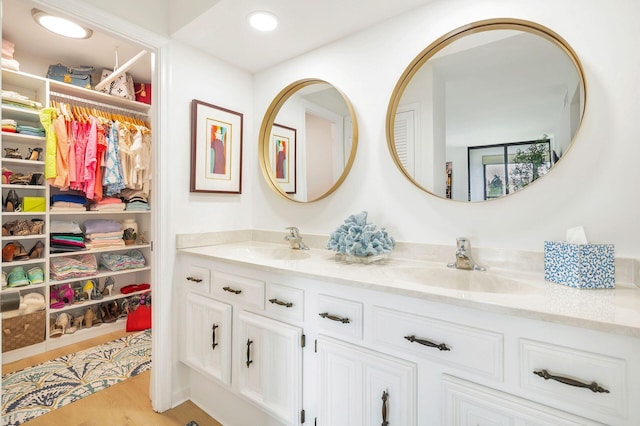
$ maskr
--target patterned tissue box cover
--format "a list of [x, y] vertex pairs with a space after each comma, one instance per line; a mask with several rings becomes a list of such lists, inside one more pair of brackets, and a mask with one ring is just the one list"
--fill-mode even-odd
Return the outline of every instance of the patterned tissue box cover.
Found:
[[595, 289], [615, 287], [614, 244], [572, 244], [564, 242], [558, 242], [544, 241], [544, 272], [545, 280], [577, 288]]

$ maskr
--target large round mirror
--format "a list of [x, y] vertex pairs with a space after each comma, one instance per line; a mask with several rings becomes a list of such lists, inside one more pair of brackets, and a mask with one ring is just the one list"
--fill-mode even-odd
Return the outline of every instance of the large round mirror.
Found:
[[478, 22], [455, 30], [432, 43], [407, 68], [397, 84], [391, 99], [387, 115], [386, 129], [388, 145], [394, 161], [407, 178], [423, 190], [440, 197], [461, 201], [483, 201], [502, 197], [519, 191], [546, 174], [567, 152], [581, 123], [585, 106], [586, 87], [582, 67], [575, 53], [560, 36], [540, 25], [521, 20], [499, 19]]
[[273, 189], [288, 199], [299, 202], [317, 201], [329, 195], [342, 183], [351, 167], [356, 152], [357, 142], [357, 125], [354, 111], [348, 99], [339, 91], [329, 83], [316, 79], [305, 79], [293, 83], [281, 91], [268, 108], [261, 125], [259, 143], [259, 155], [261, 168], [266, 180]]

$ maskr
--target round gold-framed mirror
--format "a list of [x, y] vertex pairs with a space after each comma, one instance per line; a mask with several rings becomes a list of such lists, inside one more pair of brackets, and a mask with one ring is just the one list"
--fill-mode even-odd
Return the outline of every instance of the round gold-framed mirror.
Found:
[[386, 133], [388, 148], [397, 167], [415, 185], [426, 192], [439, 197], [459, 201], [481, 201], [499, 198], [519, 191], [546, 174], [566, 153], [572, 144], [583, 118], [586, 104], [586, 84], [583, 69], [578, 57], [566, 41], [553, 31], [539, 24], [518, 19], [502, 18], [475, 22], [456, 29], [437, 39], [421, 52], [405, 70], [395, 87], [387, 110]]
[[287, 199], [298, 202], [312, 202], [325, 198], [336, 190], [345, 179], [353, 163], [357, 148], [358, 130], [355, 112], [348, 98], [332, 85], [324, 80], [310, 78], [295, 81], [279, 92], [267, 109], [260, 128], [259, 139], [259, 160], [262, 172], [267, 182], [272, 189]]

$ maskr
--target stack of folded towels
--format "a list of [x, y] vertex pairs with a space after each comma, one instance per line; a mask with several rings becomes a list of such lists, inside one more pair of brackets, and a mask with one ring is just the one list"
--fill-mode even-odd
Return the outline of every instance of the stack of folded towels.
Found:
[[36, 127], [25, 125], [17, 125], [16, 129], [17, 133], [19, 133], [25, 135], [40, 137], [44, 137], [45, 135], [45, 129], [40, 127]]
[[83, 254], [83, 255], [60, 257], [53, 257], [50, 261], [50, 278], [55, 281], [60, 281], [73, 278], [78, 278], [97, 274], [97, 261], [94, 255], [90, 254]]
[[123, 238], [123, 228], [121, 224], [113, 220], [107, 219], [91, 219], [84, 222], [85, 245], [90, 249], [109, 247], [119, 247], [125, 245]]
[[51, 196], [51, 203], [50, 212], [73, 212], [86, 211], [86, 206], [87, 201], [86, 197], [81, 195], [71, 194], [65, 194], [61, 193], [59, 194], [55, 194]]
[[122, 199], [114, 197], [105, 197], [100, 200], [96, 201], [92, 201], [89, 207], [89, 210], [94, 211], [124, 211], [126, 206]]
[[85, 250], [84, 235], [78, 223], [74, 221], [52, 221], [50, 227], [50, 249], [51, 253], [60, 253]]
[[103, 253], [100, 258], [100, 265], [105, 268], [114, 271], [129, 269], [143, 268], [145, 265], [145, 258], [139, 250], [135, 249], [125, 253]]
[[2, 119], [2, 132], [17, 133], [17, 125], [18, 127], [16, 120], [12, 119]]
[[15, 71], [19, 71], [19, 62], [14, 59], [15, 45], [13, 42], [3, 39], [2, 40], [2, 68], [3, 68]]
[[141, 190], [136, 190], [127, 188], [121, 191], [120, 195], [122, 199], [126, 204], [126, 211], [146, 211], [150, 210], [148, 198], [148, 194]]
[[32, 100], [28, 97], [14, 91], [2, 90], [1, 92], [2, 104], [9, 106], [29, 109], [36, 110], [40, 110], [44, 106], [40, 102]]

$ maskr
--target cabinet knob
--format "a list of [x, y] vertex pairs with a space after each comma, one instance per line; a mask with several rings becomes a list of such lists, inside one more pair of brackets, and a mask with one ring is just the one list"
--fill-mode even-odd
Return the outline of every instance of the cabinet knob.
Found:
[[193, 282], [199, 283], [203, 281], [201, 278], [194, 277], [192, 276], [188, 276], [186, 279]]
[[382, 394], [382, 421], [383, 419], [381, 426], [387, 426], [389, 425], [388, 418], [388, 401], [389, 395], [387, 390], [384, 390]]
[[226, 286], [222, 288], [224, 289], [222, 290], [235, 294], [239, 294], [243, 291], [239, 289], [234, 289], [228, 286]]

